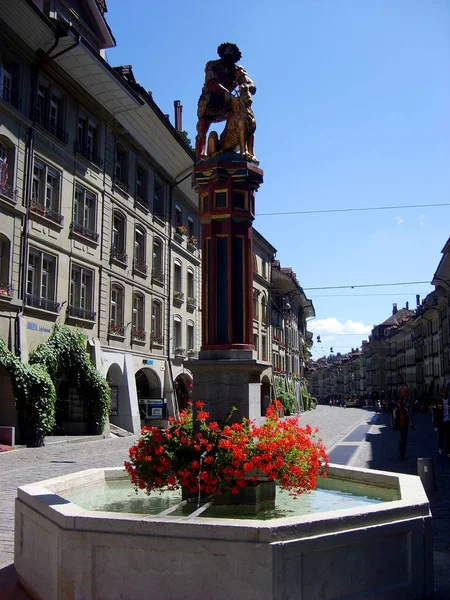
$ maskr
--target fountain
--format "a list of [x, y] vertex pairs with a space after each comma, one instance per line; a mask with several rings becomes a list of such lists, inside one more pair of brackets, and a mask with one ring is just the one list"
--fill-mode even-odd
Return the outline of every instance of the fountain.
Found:
[[[37, 600], [130, 599], [149, 597], [164, 599], [258, 600], [302, 598], [310, 600], [426, 598], [433, 594], [431, 512], [419, 477], [330, 465], [327, 480], [319, 480], [318, 490], [294, 500], [279, 492], [270, 502], [264, 492], [256, 495], [250, 512], [246, 506], [216, 506], [196, 490], [193, 501], [175, 491], [149, 497], [129, 496], [132, 491], [125, 469], [94, 469], [20, 487], [16, 501], [15, 566], [21, 585]], [[193, 170], [192, 184], [199, 196], [199, 213], [202, 226], [202, 346], [198, 360], [186, 361], [194, 377], [193, 399], [204, 401], [211, 418], [219, 422], [235, 403], [237, 409], [233, 419], [260, 419], [260, 377], [267, 364], [256, 359], [252, 336], [252, 224], [255, 213], [255, 194], [264, 176], [253, 154], [254, 118], [250, 103], [256, 87], [242, 67], [235, 65], [241, 54], [234, 44], [219, 45], [220, 60], [207, 63], [205, 86], [199, 102], [196, 148], [198, 161]], [[211, 122], [228, 120], [222, 136], [206, 135]], [[239, 98], [230, 93], [238, 86]]]

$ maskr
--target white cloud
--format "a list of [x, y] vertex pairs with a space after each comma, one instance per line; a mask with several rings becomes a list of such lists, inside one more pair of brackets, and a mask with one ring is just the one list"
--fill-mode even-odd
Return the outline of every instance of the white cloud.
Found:
[[360, 322], [356, 322], [352, 320], [348, 320], [343, 323], [339, 322], [335, 317], [328, 317], [330, 318], [316, 320], [309, 324], [309, 328], [314, 331], [315, 334], [344, 334], [367, 335], [372, 331], [372, 326], [364, 324]]
[[405, 219], [400, 216], [395, 216], [393, 220], [398, 226], [404, 223], [405, 221]]
[[425, 215], [423, 214], [422, 213], [419, 217], [419, 224], [422, 228], [424, 226], [425, 220]]

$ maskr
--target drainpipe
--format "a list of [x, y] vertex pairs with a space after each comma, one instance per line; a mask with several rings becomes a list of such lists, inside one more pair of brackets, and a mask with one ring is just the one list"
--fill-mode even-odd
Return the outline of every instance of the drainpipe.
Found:
[[[173, 189], [192, 175], [191, 169], [187, 174], [179, 180], [176, 180], [169, 188], [169, 230], [168, 253], [168, 265], [169, 269], [168, 286], [167, 318], [167, 359], [170, 375], [170, 379], [172, 383], [172, 390], [174, 380], [170, 352], [170, 342], [171, 320], [171, 279], [172, 271], [171, 267], [172, 261], [172, 234], [171, 230], [173, 214]], [[173, 405], [174, 409], [174, 412], [179, 413], [178, 406], [174, 399]], [[177, 414], [173, 416], [179, 416]]]
[[79, 45], [81, 38], [80, 34], [76, 33], [76, 40], [74, 44], [65, 49], [53, 56], [49, 55], [57, 46], [61, 38], [67, 36], [67, 31], [58, 30], [55, 35], [55, 41], [51, 47], [42, 58], [38, 59], [33, 75], [31, 106], [31, 119], [34, 125], [29, 130], [27, 135], [26, 152], [27, 156], [26, 163], [24, 198], [25, 213], [23, 221], [23, 230], [21, 248], [22, 263], [21, 266], [21, 282], [19, 299], [22, 299], [22, 308], [17, 314], [16, 320], [17, 326], [17, 337], [16, 354], [22, 358], [21, 337], [21, 321], [25, 304], [26, 295], [28, 254], [29, 220], [30, 200], [32, 187], [34, 143], [34, 132], [36, 101], [39, 82], [39, 68], [50, 60], [66, 53]]

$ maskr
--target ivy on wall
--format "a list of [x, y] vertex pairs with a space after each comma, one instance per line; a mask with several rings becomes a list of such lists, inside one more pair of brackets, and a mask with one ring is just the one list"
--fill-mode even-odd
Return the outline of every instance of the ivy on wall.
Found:
[[7, 349], [4, 343], [0, 339], [0, 364], [4, 365], [10, 372], [19, 418], [32, 426], [42, 430], [45, 435], [51, 433], [55, 423], [55, 407], [56, 399], [55, 382], [62, 379], [67, 380], [72, 388], [76, 388], [83, 399], [89, 421], [95, 422], [97, 431], [102, 432], [107, 421], [110, 407], [110, 390], [107, 382], [94, 367], [86, 350], [86, 341], [83, 333], [63, 325], [55, 325], [47, 342], [40, 345], [31, 355], [28, 364], [24, 364]]
[[4, 342], [0, 338], [0, 364], [6, 368], [10, 375], [17, 409], [20, 420], [29, 426], [39, 429], [46, 435], [50, 434], [55, 424], [55, 413], [56, 393], [53, 381], [44, 366], [37, 364], [25, 364], [8, 350]]

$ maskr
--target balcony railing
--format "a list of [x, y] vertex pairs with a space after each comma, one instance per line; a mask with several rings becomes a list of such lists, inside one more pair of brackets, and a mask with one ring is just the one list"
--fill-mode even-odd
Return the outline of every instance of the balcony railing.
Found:
[[150, 337], [150, 341], [152, 345], [162, 346], [163, 344], [163, 337], [162, 335], [152, 334]]
[[173, 299], [175, 302], [182, 303], [184, 302], [184, 293], [180, 291], [174, 291], [173, 294]]
[[115, 177], [113, 181], [113, 185], [123, 192], [128, 195], [129, 193], [130, 188], [128, 184], [128, 183], [125, 182], [116, 177]]
[[150, 208], [150, 205], [148, 200], [147, 198], [143, 198], [139, 196], [136, 196], [135, 199], [135, 203], [140, 207], [146, 210], [147, 212]]
[[60, 307], [60, 303], [41, 297], [33, 296], [29, 294], [26, 294], [25, 301], [26, 305], [30, 307], [46, 310], [50, 312], [59, 313]]
[[99, 234], [96, 232], [78, 223], [74, 222], [72, 222], [70, 226], [70, 227], [72, 231], [81, 235], [89, 238], [96, 242], [97, 242], [99, 238]]
[[125, 337], [125, 326], [123, 325], [110, 324], [108, 328], [108, 332], [110, 336]]
[[132, 329], [131, 335], [132, 339], [136, 341], [145, 342], [146, 338], [146, 332], [145, 330], [137, 329]]
[[127, 260], [128, 258], [126, 253], [125, 253], [121, 250], [113, 246], [112, 245], [110, 252], [110, 257], [111, 259], [119, 262], [125, 265], [127, 264]]
[[69, 305], [67, 310], [68, 312], [68, 316], [85, 320], [91, 321], [95, 321], [96, 316], [96, 312], [83, 308]]
[[187, 300], [187, 307], [190, 308], [194, 308], [197, 306], [197, 302], [195, 298], [193, 297], [189, 297], [188, 295]]
[[68, 139], [68, 134], [61, 126], [56, 124], [50, 119], [43, 116], [38, 112], [36, 116], [36, 122], [64, 143], [67, 143]]
[[74, 147], [75, 152], [79, 154], [94, 164], [101, 169], [103, 168], [103, 159], [99, 156], [94, 153], [92, 149], [87, 146], [83, 145], [76, 141]]
[[152, 281], [155, 282], [162, 284], [164, 283], [164, 275], [163, 271], [158, 270], [153, 268], [152, 271]]
[[0, 296], [7, 297], [11, 297], [12, 295], [13, 290], [13, 286], [10, 284], [4, 282], [0, 282]]
[[145, 262], [143, 262], [137, 259], [133, 259], [133, 269], [134, 271], [144, 275], [147, 275], [148, 271], [148, 268]]
[[45, 217], [53, 221], [59, 225], [63, 226], [63, 220], [64, 220], [63, 216], [56, 211], [39, 203], [33, 202], [31, 204], [31, 211], [37, 214]]
[[0, 185], [0, 195], [5, 197], [10, 201], [14, 203], [16, 203], [17, 190], [13, 189], [14, 188], [10, 185], [6, 184], [7, 185]]

